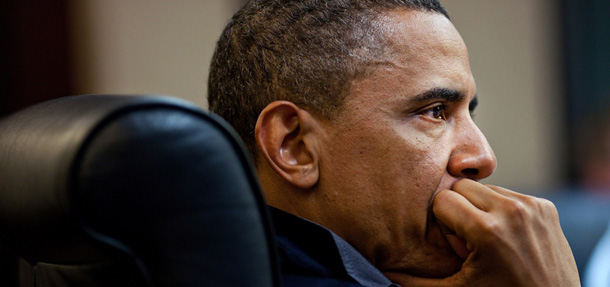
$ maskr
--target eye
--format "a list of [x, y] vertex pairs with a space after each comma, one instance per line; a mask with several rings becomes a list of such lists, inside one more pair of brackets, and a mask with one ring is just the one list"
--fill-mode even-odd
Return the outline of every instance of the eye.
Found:
[[439, 105], [431, 108], [428, 111], [433, 118], [441, 120], [447, 120], [445, 112], [446, 110], [446, 106], [444, 105]]
[[427, 120], [436, 122], [441, 121], [447, 121], [450, 114], [447, 112], [450, 110], [450, 106], [443, 102], [438, 102], [426, 106], [415, 112], [415, 114]]

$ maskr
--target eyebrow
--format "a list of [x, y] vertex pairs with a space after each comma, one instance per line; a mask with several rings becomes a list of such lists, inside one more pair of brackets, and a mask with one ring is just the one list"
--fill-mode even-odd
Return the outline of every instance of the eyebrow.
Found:
[[[436, 100], [442, 100], [448, 102], [457, 102], [463, 100], [466, 95], [458, 91], [446, 88], [435, 88], [417, 95], [409, 100], [409, 104], [415, 105]], [[478, 105], [478, 97], [475, 93], [475, 95], [469, 104], [469, 110], [471, 113], [475, 110]]]

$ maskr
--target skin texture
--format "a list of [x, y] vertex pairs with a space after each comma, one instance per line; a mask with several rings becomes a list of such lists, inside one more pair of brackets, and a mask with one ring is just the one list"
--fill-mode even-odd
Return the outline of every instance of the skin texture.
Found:
[[255, 133], [260, 150], [259, 173], [268, 201], [271, 205], [328, 227], [351, 244], [392, 280], [405, 286], [578, 286], [578, 273], [568, 245], [560, 229], [556, 211], [550, 202], [492, 186], [486, 186], [475, 182], [492, 174], [496, 166], [496, 159], [484, 136], [472, 120], [471, 113], [476, 101], [476, 86], [469, 66], [466, 46], [450, 21], [441, 15], [422, 11], [395, 10], [386, 13], [381, 20], [388, 28], [393, 51], [386, 61], [375, 63], [367, 74], [353, 81], [350, 92], [337, 116], [330, 121], [317, 117], [290, 102], [276, 101], [267, 106], [259, 117]]

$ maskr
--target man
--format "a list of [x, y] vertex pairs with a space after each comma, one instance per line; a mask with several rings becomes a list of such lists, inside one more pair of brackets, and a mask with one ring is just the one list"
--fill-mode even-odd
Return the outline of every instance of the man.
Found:
[[267, 200], [272, 207], [278, 236], [284, 285], [289, 286], [475, 286], [579, 286], [578, 273], [569, 247], [561, 231], [556, 210], [551, 202], [475, 182], [492, 174], [496, 165], [495, 157], [485, 138], [470, 118], [477, 102], [475, 83], [470, 70], [466, 47], [442, 6], [434, 0], [304, 0], [259, 0], [248, 2], [231, 20], [220, 39], [212, 63], [209, 81], [209, 108], [229, 121], [241, 135], [253, 155]]

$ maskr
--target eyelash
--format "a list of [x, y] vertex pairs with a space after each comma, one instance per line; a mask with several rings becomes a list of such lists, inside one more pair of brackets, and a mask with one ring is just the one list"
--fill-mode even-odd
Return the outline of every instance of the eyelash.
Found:
[[422, 110], [421, 113], [423, 115], [429, 115], [436, 120], [441, 120], [446, 121], [447, 119], [446, 113], [447, 107], [446, 105], [442, 104], [441, 104]]

